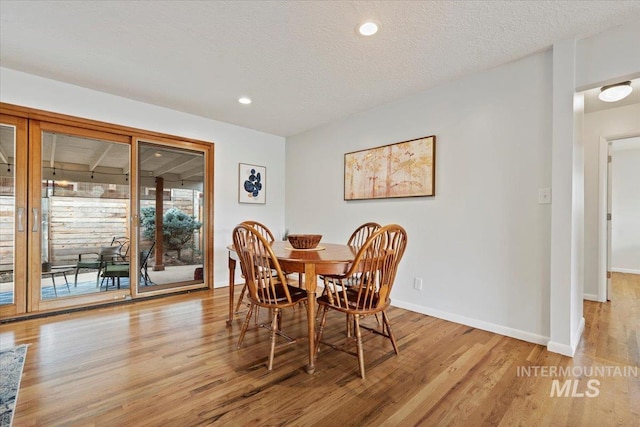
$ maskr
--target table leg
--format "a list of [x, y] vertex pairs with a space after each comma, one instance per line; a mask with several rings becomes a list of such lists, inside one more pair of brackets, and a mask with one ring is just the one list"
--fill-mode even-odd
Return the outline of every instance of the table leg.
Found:
[[235, 276], [236, 260], [229, 253], [228, 259], [229, 279], [228, 277], [229, 283], [229, 316], [227, 322], [227, 326], [231, 326], [233, 320], [234, 314], [234, 294]]
[[308, 326], [309, 354], [309, 363], [307, 367], [307, 373], [313, 374], [315, 370], [315, 326], [316, 296], [315, 292], [317, 287], [316, 267], [314, 263], [306, 263], [305, 266], [304, 280], [308, 298], [307, 304]]

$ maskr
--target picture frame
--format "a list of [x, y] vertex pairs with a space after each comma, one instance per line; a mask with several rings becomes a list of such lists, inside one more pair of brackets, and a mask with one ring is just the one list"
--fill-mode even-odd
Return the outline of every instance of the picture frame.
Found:
[[374, 199], [435, 196], [435, 159], [436, 139], [435, 135], [425, 137], [353, 152], [345, 153], [344, 158], [344, 201]]
[[242, 163], [239, 163], [239, 180], [238, 191], [239, 203], [260, 204], [266, 204], [266, 167], [262, 166]]

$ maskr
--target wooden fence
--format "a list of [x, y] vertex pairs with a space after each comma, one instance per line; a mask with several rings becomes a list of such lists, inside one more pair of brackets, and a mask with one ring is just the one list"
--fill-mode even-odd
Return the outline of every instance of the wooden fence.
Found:
[[[128, 199], [122, 199], [53, 196], [43, 199], [42, 232], [46, 235], [45, 244], [42, 249], [43, 261], [47, 261], [54, 265], [64, 265], [75, 264], [78, 258], [78, 253], [92, 249], [110, 245], [114, 237], [130, 236], [129, 221], [130, 216]], [[13, 264], [14, 225], [14, 199], [10, 196], [0, 196], [0, 269], [10, 269]], [[164, 203], [165, 210], [175, 206], [190, 215], [194, 214], [193, 192], [186, 191]], [[141, 206], [153, 206], [156, 202], [152, 200], [141, 200]]]

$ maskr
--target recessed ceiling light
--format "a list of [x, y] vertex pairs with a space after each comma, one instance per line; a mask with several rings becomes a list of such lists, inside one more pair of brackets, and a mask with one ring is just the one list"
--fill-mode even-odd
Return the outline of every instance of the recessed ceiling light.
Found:
[[632, 92], [631, 81], [627, 81], [625, 82], [619, 83], [606, 86], [603, 86], [599, 95], [599, 99], [605, 102], [615, 102], [620, 100], [628, 96]]
[[378, 31], [378, 25], [374, 22], [369, 21], [364, 23], [359, 26], [358, 30], [361, 35], [366, 36], [370, 36], [374, 34]]
[[244, 104], [246, 105], [251, 104], [252, 100], [250, 98], [246, 97], [242, 97], [238, 99], [238, 101], [239, 103]]

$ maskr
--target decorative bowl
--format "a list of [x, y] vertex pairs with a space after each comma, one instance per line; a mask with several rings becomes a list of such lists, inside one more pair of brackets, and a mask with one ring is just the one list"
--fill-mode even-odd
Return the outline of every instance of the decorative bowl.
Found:
[[287, 238], [289, 242], [294, 249], [312, 249], [316, 248], [322, 237], [322, 235], [318, 234], [288, 234]]

